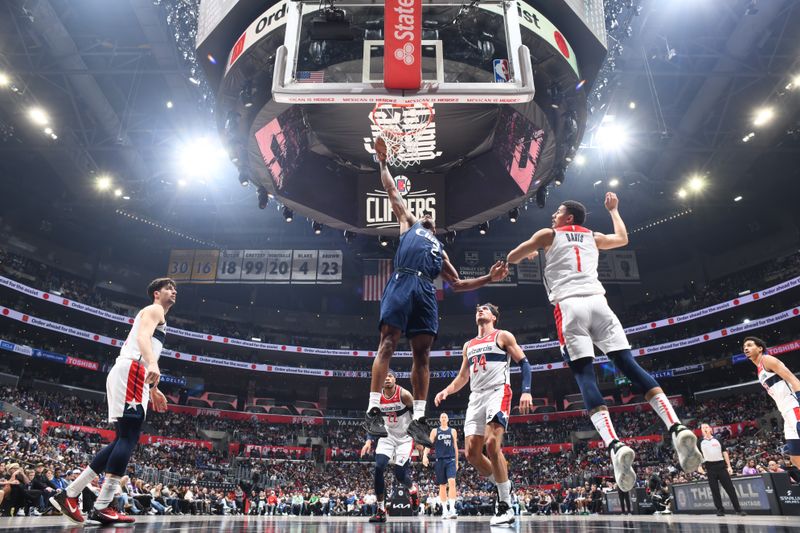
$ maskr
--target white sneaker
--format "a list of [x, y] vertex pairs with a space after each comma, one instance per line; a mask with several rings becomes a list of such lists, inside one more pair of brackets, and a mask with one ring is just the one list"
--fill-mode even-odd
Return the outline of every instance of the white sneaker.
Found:
[[25, 517], [26, 515], [26, 514], [24, 510], [25, 509], [19, 508], [17, 511], [15, 516], [21, 517]]
[[450, 516], [449, 514], [449, 519], [456, 520], [458, 519], [458, 515], [456, 511], [451, 511]]
[[611, 448], [610, 453], [616, 481], [618, 486], [621, 491], [628, 492], [634, 488], [636, 481], [636, 474], [632, 467], [635, 457], [635, 451], [618, 440]]
[[501, 501], [498, 505], [496, 514], [491, 518], [490, 523], [491, 526], [506, 525], [512, 525], [515, 521], [515, 516], [513, 511], [507, 503]]
[[703, 457], [697, 446], [697, 437], [691, 430], [682, 424], [679, 424], [671, 428], [673, 445], [678, 455], [679, 462], [683, 471], [687, 473], [695, 472], [699, 467], [703, 461]]

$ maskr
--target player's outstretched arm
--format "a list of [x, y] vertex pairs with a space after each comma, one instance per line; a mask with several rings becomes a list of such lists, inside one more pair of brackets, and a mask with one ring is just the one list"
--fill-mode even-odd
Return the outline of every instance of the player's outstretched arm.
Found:
[[554, 230], [550, 228], [544, 228], [534, 233], [530, 238], [519, 245], [508, 254], [506, 261], [510, 264], [518, 264], [526, 257], [533, 259], [541, 248], [546, 248], [552, 245], [553, 240]]
[[434, 402], [437, 407], [451, 394], [455, 394], [465, 386], [469, 380], [469, 363], [467, 359], [466, 352], [467, 345], [465, 342], [463, 349], [462, 360], [462, 364], [458, 374], [450, 384], [436, 395]]
[[443, 257], [443, 262], [441, 274], [442, 278], [450, 285], [454, 292], [463, 292], [477, 289], [491, 282], [499, 281], [505, 278], [508, 274], [508, 268], [502, 261], [498, 261], [491, 267], [490, 272], [483, 276], [465, 280], [460, 278], [458, 272], [449, 260], [446, 252], [442, 251]]
[[400, 232], [401, 234], [408, 230], [416, 221], [416, 219], [406, 205], [400, 193], [397, 189], [393, 178], [388, 168], [386, 161], [387, 148], [385, 142], [382, 138], [378, 138], [375, 143], [374, 147], [380, 164], [380, 176], [383, 188], [387, 192], [393, 212], [400, 224]]
[[519, 406], [521, 414], [527, 414], [532, 408], [531, 383], [532, 379], [531, 368], [529, 363], [525, 354], [517, 342], [514, 335], [508, 331], [502, 330], [498, 336], [497, 341], [499, 346], [503, 349], [511, 356], [512, 360], [520, 366], [522, 375], [521, 393]]
[[618, 205], [619, 201], [615, 193], [607, 191], [605, 199], [605, 206], [609, 212], [611, 217], [614, 229], [614, 234], [609, 235], [598, 233], [594, 234], [596, 244], [598, 249], [605, 250], [617, 248], [624, 246], [628, 244], [628, 235], [626, 227], [618, 211]]

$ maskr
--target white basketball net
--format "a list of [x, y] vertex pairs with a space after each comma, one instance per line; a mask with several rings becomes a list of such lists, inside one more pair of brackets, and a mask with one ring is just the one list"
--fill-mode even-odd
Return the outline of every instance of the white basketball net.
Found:
[[387, 103], [378, 103], [370, 116], [370, 120], [380, 131], [380, 135], [386, 143], [387, 149], [387, 163], [391, 166], [406, 168], [420, 163], [420, 143], [425, 131], [432, 122], [434, 111], [432, 106], [427, 103], [411, 103], [407, 104]]

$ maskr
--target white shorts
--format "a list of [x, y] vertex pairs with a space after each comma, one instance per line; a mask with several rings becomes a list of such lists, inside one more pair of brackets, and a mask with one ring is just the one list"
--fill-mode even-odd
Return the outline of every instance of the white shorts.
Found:
[[390, 434], [389, 436], [380, 438], [375, 451], [375, 455], [384, 455], [389, 457], [390, 463], [398, 466], [402, 466], [408, 461], [412, 454], [413, 450], [413, 439], [407, 435], [400, 437], [394, 436]]
[[108, 421], [113, 422], [122, 417], [126, 409], [134, 409], [141, 404], [145, 414], [149, 403], [149, 385], [145, 383], [145, 367], [142, 363], [129, 359], [122, 359], [118, 358], [109, 372], [106, 384], [108, 407]]
[[572, 361], [586, 357], [595, 357], [594, 345], [605, 354], [619, 350], [630, 349], [630, 345], [620, 321], [610, 308], [604, 295], [592, 295], [580, 297], [570, 297], [556, 304], [554, 312], [559, 341], [563, 357]]
[[800, 407], [781, 414], [784, 421], [784, 432], [786, 440], [793, 440], [800, 439], [800, 435], [798, 432], [798, 423], [800, 423]]
[[511, 404], [512, 392], [509, 384], [505, 384], [492, 389], [471, 392], [469, 399], [464, 425], [464, 436], [477, 435], [484, 436], [487, 423], [495, 421], [507, 428]]

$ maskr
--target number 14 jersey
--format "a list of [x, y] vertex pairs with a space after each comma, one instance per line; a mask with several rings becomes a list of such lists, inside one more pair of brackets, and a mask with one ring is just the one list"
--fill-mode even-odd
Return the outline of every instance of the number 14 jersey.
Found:
[[472, 391], [482, 391], [492, 389], [510, 383], [510, 357], [505, 350], [501, 349], [497, 343], [497, 338], [502, 330], [496, 330], [484, 336], [473, 338], [467, 345], [466, 352], [467, 360], [470, 366], [470, 387]]

